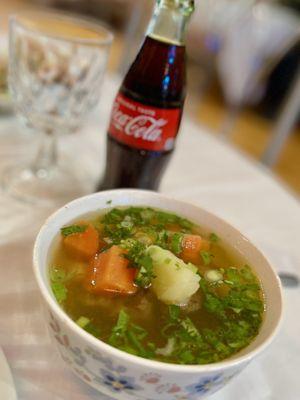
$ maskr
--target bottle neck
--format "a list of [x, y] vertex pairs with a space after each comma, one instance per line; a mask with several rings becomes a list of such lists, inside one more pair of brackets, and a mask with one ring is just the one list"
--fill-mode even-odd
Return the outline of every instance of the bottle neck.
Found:
[[151, 20], [148, 28], [147, 35], [152, 38], [157, 40], [182, 46], [185, 45], [185, 34], [187, 23], [189, 19], [189, 16], [183, 14], [178, 8], [171, 5], [168, 3], [173, 3], [166, 0], [161, 2], [161, 4], [155, 8], [154, 14]]

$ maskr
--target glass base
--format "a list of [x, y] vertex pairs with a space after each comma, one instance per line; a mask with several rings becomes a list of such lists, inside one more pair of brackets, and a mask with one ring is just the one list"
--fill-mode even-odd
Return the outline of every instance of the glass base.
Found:
[[61, 168], [54, 167], [49, 170], [43, 169], [34, 170], [33, 168], [16, 167], [12, 167], [3, 172], [2, 181], [2, 188], [6, 194], [20, 201], [37, 205], [46, 206], [61, 205], [76, 198], [88, 193], [86, 185], [69, 170]]

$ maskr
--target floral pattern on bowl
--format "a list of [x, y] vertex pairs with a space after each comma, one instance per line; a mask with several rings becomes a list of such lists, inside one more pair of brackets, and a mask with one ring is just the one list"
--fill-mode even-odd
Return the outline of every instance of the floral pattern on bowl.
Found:
[[[188, 385], [180, 385], [175, 382], [166, 382], [161, 374], [150, 372], [132, 376], [128, 375], [128, 369], [123, 365], [115, 364], [111, 358], [106, 357], [89, 347], [81, 348], [75, 345], [72, 345], [70, 337], [65, 333], [56, 318], [49, 311], [49, 325], [50, 331], [53, 337], [59, 345], [59, 351], [63, 359], [83, 381], [95, 387], [100, 384], [102, 388], [106, 388], [105, 393], [109, 393], [112, 397], [108, 397], [104, 400], [115, 398], [121, 398], [115, 395], [122, 394], [122, 400], [125, 395], [129, 395], [133, 399], [141, 399], [150, 400], [149, 395], [152, 391], [165, 397], [162, 398], [169, 400], [187, 400], [200, 398], [214, 392], [226, 384], [239, 371], [229, 374], [217, 374], [205, 376]], [[90, 365], [92, 360], [93, 366]]]

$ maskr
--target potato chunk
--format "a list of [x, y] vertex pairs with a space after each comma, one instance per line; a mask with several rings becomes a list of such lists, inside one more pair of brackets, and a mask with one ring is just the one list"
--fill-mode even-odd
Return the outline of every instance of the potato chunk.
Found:
[[153, 263], [153, 272], [155, 276], [152, 282], [152, 289], [157, 296], [159, 300], [167, 304], [186, 305], [190, 298], [199, 288], [200, 277], [197, 273], [197, 268], [191, 264], [187, 264], [172, 253], [157, 246], [153, 245], [148, 248], [147, 251], [151, 258]]

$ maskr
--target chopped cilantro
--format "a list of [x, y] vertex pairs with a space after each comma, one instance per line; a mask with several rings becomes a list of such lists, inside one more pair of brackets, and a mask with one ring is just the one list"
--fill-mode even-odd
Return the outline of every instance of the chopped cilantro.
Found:
[[169, 232], [165, 230], [162, 230], [158, 232], [156, 240], [154, 244], [158, 246], [159, 246], [164, 249], [168, 249], [169, 243], [168, 245], [169, 237]]
[[83, 233], [87, 229], [87, 225], [73, 225], [69, 226], [61, 228], [61, 234], [66, 237], [72, 234], [79, 233]]
[[175, 255], [179, 255], [181, 253], [182, 249], [182, 243], [183, 235], [180, 233], [174, 233], [171, 240], [171, 250]]
[[243, 277], [246, 281], [256, 281], [256, 277], [255, 276], [252, 272], [250, 267], [247, 265], [246, 265], [242, 268], [241, 268], [240, 272]]
[[140, 269], [135, 280], [135, 283], [140, 287], [146, 288], [150, 286], [153, 278], [155, 278], [155, 276], [153, 273], [153, 265], [151, 257], [148, 255], [143, 255], [139, 260]]
[[170, 224], [177, 224], [184, 230], [189, 230], [194, 226], [192, 222], [184, 218], [180, 217], [175, 214], [170, 213], [161, 211], [156, 211], [155, 214], [155, 218], [157, 219], [158, 223], [163, 225]]
[[190, 318], [187, 317], [181, 321], [181, 325], [188, 335], [194, 338], [196, 338], [200, 336], [199, 332], [195, 326]]
[[212, 233], [211, 233], [209, 237], [209, 240], [214, 243], [216, 243], [220, 241], [220, 238], [216, 235], [218, 234]]
[[241, 282], [241, 276], [238, 269], [234, 267], [227, 268], [225, 276], [227, 281], [230, 281], [232, 285], [239, 285]]
[[[130, 207], [126, 208], [113, 208], [100, 219], [103, 226], [103, 235], [114, 244], [119, 245], [122, 241], [130, 239], [135, 239], [146, 245], [157, 245], [165, 249], [171, 250], [176, 254], [180, 254], [180, 237], [182, 237], [182, 233], [190, 233], [193, 226], [191, 222], [174, 214], [150, 208], [138, 207]], [[168, 231], [168, 227], [174, 226], [175, 225], [180, 232], [174, 233]], [[171, 236], [173, 239], [169, 240]]]
[[112, 329], [112, 333], [108, 340], [111, 345], [120, 349], [128, 352], [132, 354], [138, 355], [145, 358], [150, 358], [154, 356], [154, 351], [155, 347], [154, 343], [144, 344], [143, 341], [148, 334], [145, 329], [137, 325], [130, 322], [129, 315], [123, 310], [121, 310], [116, 324], [114, 328]]
[[116, 326], [113, 328], [112, 332], [116, 334], [117, 335], [121, 335], [125, 333], [126, 332], [129, 320], [129, 317], [127, 313], [123, 310], [121, 310], [119, 314]]
[[206, 251], [200, 251], [200, 254], [205, 265], [209, 265], [212, 261], [213, 256], [210, 252]]
[[[135, 323], [135, 318], [142, 318], [144, 313], [135, 311], [131, 314], [123, 309], [119, 313], [110, 332], [100, 331], [87, 316], [82, 316], [76, 321], [79, 326], [96, 337], [101, 337], [115, 347], [132, 354], [147, 358], [152, 358], [168, 362], [184, 364], [205, 364], [223, 360], [248, 345], [257, 334], [261, 325], [264, 308], [259, 282], [249, 266], [245, 265], [241, 268], [230, 267], [222, 269], [214, 264], [203, 273], [195, 266], [189, 263], [189, 267], [203, 277], [200, 281], [200, 290], [185, 308], [176, 305], [160, 306], [162, 325], [156, 328], [160, 330], [161, 338], [156, 340], [151, 327], [149, 332]], [[142, 288], [149, 288], [154, 277], [152, 259], [147, 251], [148, 246], [155, 245], [179, 255], [182, 251], [182, 238], [185, 233], [194, 234], [193, 223], [174, 214], [145, 207], [129, 207], [127, 208], [113, 208], [95, 223], [106, 245], [102, 250], [114, 245], [118, 245], [127, 251], [124, 255], [129, 261], [129, 268], [136, 269], [135, 284]], [[59, 268], [50, 268], [50, 278], [52, 290], [59, 303], [65, 303], [68, 293], [69, 274]], [[199, 300], [203, 313], [211, 319], [214, 329], [203, 328], [196, 316], [194, 305]], [[87, 226], [73, 225], [62, 229], [62, 235], [67, 236], [71, 234], [84, 231]], [[209, 251], [200, 251], [204, 266], [212, 265], [213, 255]], [[209, 239], [212, 244], [220, 240], [216, 233], [211, 233]], [[149, 293], [150, 299], [146, 297], [145, 301], [153, 311], [159, 310], [151, 305], [151, 293]], [[172, 260], [165, 255], [163, 263], [167, 265]], [[139, 301], [139, 294], [134, 301]], [[109, 199], [106, 204], [112, 204]], [[182, 267], [177, 263], [177, 268]], [[144, 308], [148, 311], [148, 305]]]
[[97, 338], [100, 338], [100, 332], [99, 328], [95, 326], [95, 325], [90, 322], [87, 326], [85, 326], [84, 330], [89, 333], [93, 336]]
[[87, 332], [94, 336], [98, 338], [100, 337], [100, 332], [98, 328], [94, 326], [90, 319], [86, 317], [82, 316], [76, 321], [76, 324], [86, 331]]
[[51, 282], [51, 288], [56, 299], [58, 303], [62, 303], [66, 300], [67, 296], [67, 289], [64, 284], [65, 283], [59, 282]]
[[183, 228], [187, 230], [193, 229], [191, 228], [195, 225], [190, 221], [188, 220], [183, 218], [179, 218], [179, 225]]
[[133, 323], [128, 315], [123, 309], [120, 313], [118, 319], [109, 339], [109, 343], [120, 349], [142, 357], [153, 358], [163, 361], [185, 364], [206, 364], [220, 361], [230, 356], [248, 345], [257, 334], [262, 321], [263, 302], [260, 296], [260, 287], [255, 276], [248, 275], [248, 271], [231, 267], [221, 271], [226, 277], [230, 277], [234, 282], [230, 285], [222, 282], [227, 288], [223, 297], [218, 297], [215, 286], [205, 279], [201, 279], [200, 283], [203, 297], [203, 306], [205, 310], [219, 321], [219, 325], [213, 329], [200, 329], [193, 315], [186, 316], [179, 306], [173, 305], [168, 305], [168, 314], [161, 317], [166, 320], [160, 332], [165, 339], [164, 345], [156, 350], [154, 343], [147, 341], [148, 335], [145, 329]]
[[86, 318], [88, 317], [81, 316], [76, 322], [76, 324], [82, 328], [84, 328], [90, 323], [90, 319]]
[[67, 277], [66, 272], [63, 270], [56, 267], [52, 267], [49, 272], [51, 282], [62, 282], [66, 281]]
[[108, 205], [112, 204], [112, 200], [110, 199], [111, 200], [107, 200], [106, 203]]
[[149, 221], [149, 223], [152, 218], [153, 220], [154, 214], [155, 213], [152, 209], [148, 208], [145, 208], [147, 209], [142, 210], [140, 214], [142, 219], [146, 221]]
[[237, 269], [232, 269], [230, 273], [234, 275], [234, 286], [229, 286], [228, 294], [225, 297], [219, 298], [214, 291], [214, 287], [210, 283], [203, 279], [199, 282], [204, 296], [204, 308], [211, 314], [215, 315], [219, 320], [220, 326], [214, 330], [208, 329], [198, 330], [190, 318], [181, 319], [178, 324], [168, 323], [163, 331], [165, 337], [174, 337], [179, 339], [176, 343], [172, 356], [176, 362], [187, 363], [210, 363], [222, 360], [239, 350], [248, 345], [257, 334], [262, 320], [263, 302], [260, 296], [260, 288], [254, 275], [252, 281], [245, 282], [244, 271]]
[[146, 254], [146, 246], [138, 240], [134, 239], [128, 239], [121, 242], [121, 246], [127, 250], [126, 258], [130, 260], [133, 268], [135, 268], [139, 270], [135, 280], [135, 283], [140, 287], [146, 288], [150, 286], [153, 278], [154, 278], [152, 260], [150, 256]]
[[169, 314], [171, 321], [177, 321], [178, 317], [179, 319], [180, 311], [180, 307], [175, 305], [169, 305], [168, 308]]
[[58, 303], [63, 303], [67, 298], [68, 288], [67, 290], [66, 284], [77, 274], [76, 270], [71, 271], [73, 272], [68, 273], [64, 270], [56, 266], [52, 266], [49, 270], [50, 285], [53, 293]]
[[49, 272], [50, 282], [52, 291], [58, 303], [62, 303], [66, 300], [67, 296], [67, 289], [65, 285], [66, 281], [71, 277], [67, 276], [66, 272], [63, 270], [56, 267], [52, 267]]

